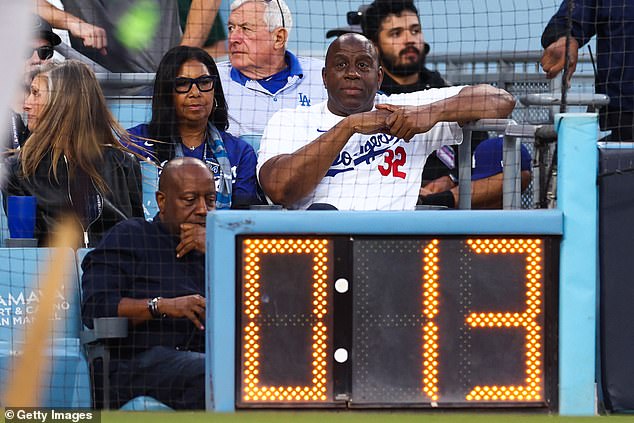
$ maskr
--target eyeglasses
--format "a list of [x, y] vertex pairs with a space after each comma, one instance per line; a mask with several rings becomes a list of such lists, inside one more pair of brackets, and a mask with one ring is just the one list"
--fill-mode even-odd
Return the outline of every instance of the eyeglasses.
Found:
[[29, 51], [27, 55], [27, 59], [31, 57], [33, 54], [33, 52], [37, 52], [37, 56], [38, 56], [40, 60], [46, 60], [51, 59], [54, 53], [54, 48], [51, 46], [40, 46], [42, 47], [35, 48]]
[[[285, 28], [285, 23], [284, 14], [281, 7], [279, 0], [276, 0], [276, 2], [278, 6], [280, 13], [282, 21], [282, 28]], [[273, 0], [264, 0], [268, 3], [269, 3]]]
[[216, 78], [215, 76], [206, 75], [196, 78], [177, 77], [174, 81], [174, 90], [178, 93], [188, 93], [191, 89], [194, 83], [200, 92], [208, 92], [214, 89]]

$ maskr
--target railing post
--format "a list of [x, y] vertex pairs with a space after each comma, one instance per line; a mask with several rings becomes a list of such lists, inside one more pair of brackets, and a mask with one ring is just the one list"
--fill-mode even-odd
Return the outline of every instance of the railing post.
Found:
[[596, 415], [596, 390], [595, 386], [596, 366], [596, 335], [598, 234], [597, 180], [598, 158], [598, 119], [596, 114], [584, 113], [565, 113], [556, 115], [555, 126], [558, 132], [558, 207], [563, 213], [564, 221], [560, 263], [559, 350], [559, 363], [560, 381], [559, 407], [561, 415]]
[[215, 224], [217, 217], [217, 213], [210, 213], [207, 217], [207, 227], [206, 252], [206, 296], [207, 300], [206, 317], [206, 375], [210, 376], [206, 381], [206, 411], [231, 412], [235, 411], [235, 351], [236, 315], [235, 270], [234, 266], [220, 266], [213, 264], [223, 262], [216, 259], [222, 255], [222, 250], [226, 248], [233, 253], [235, 249], [234, 227], [221, 227]]
[[472, 130], [468, 126], [463, 129], [463, 140], [459, 147], [459, 197], [458, 208], [464, 210], [471, 209], [471, 201], [472, 197], [471, 192], [471, 159], [472, 155], [471, 148], [471, 140]]
[[515, 136], [504, 135], [503, 142], [503, 209], [507, 210], [512, 209], [517, 209], [521, 208], [521, 155], [519, 141]]

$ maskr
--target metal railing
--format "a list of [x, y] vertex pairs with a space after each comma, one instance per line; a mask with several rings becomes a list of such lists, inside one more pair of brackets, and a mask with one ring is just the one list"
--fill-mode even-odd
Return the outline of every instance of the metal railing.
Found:
[[503, 135], [503, 183], [502, 198], [503, 210], [521, 209], [521, 150], [520, 139], [529, 139], [533, 140], [542, 133], [548, 132], [554, 134], [553, 125], [542, 125], [520, 124], [511, 119], [483, 119], [464, 126], [463, 131], [463, 141], [459, 147], [459, 194], [458, 209], [471, 209], [471, 169], [472, 165], [471, 136], [472, 131], [482, 131], [493, 132]]
[[[553, 85], [556, 89], [560, 84], [560, 78], [548, 80], [540, 67], [541, 51], [497, 51], [464, 53], [436, 54], [432, 53], [426, 57], [426, 62], [428, 66], [438, 71], [449, 81], [454, 84], [492, 83], [504, 89], [507, 85], [522, 82], [538, 82]], [[578, 62], [577, 72], [573, 75], [573, 85], [593, 87], [594, 77], [591, 66], [591, 60], [588, 54], [580, 52]]]

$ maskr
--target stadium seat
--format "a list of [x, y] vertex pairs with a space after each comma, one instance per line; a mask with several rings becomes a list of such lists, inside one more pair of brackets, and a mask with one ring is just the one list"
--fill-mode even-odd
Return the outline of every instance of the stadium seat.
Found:
[[9, 238], [8, 222], [6, 213], [3, 206], [4, 202], [3, 194], [0, 191], [0, 244], [0, 248], [5, 247], [5, 240]]
[[[82, 325], [81, 336], [81, 341], [91, 366], [91, 381], [93, 385], [93, 407], [109, 409], [109, 384], [107, 379], [103, 378], [103, 374], [108, 372], [110, 359], [110, 353], [107, 346], [106, 340], [120, 338], [127, 336], [127, 328], [128, 322], [127, 318], [114, 317], [94, 319], [94, 328], [90, 329]], [[149, 396], [139, 396], [129, 401], [121, 407], [121, 410], [134, 411], [168, 411], [172, 409], [163, 403]], [[91, 249], [77, 249], [77, 272], [80, 285], [82, 272], [81, 264], [85, 256]], [[100, 360], [97, 365], [96, 360]]]
[[157, 400], [152, 397], [146, 396], [139, 396], [129, 401], [120, 408], [120, 410], [129, 411], [172, 411], [174, 410], [163, 403]]
[[260, 143], [262, 136], [261, 134], [244, 134], [239, 137], [253, 147], [257, 155], [259, 149]]
[[[51, 340], [44, 354], [50, 361], [50, 368], [42, 377], [39, 389], [39, 394], [31, 406], [62, 408], [90, 407], [90, 391], [88, 366], [81, 349], [79, 338], [80, 305], [74, 254], [73, 249], [65, 249], [64, 254], [73, 264], [69, 274], [65, 275], [64, 289], [57, 293], [53, 318], [55, 322]], [[27, 325], [34, 317], [34, 313], [40, 303], [42, 275], [46, 274], [46, 267], [54, 249], [42, 248], [0, 248], [0, 380], [7, 381], [11, 375], [13, 367], [12, 359], [22, 353], [24, 346], [24, 336]], [[5, 384], [3, 388], [10, 388]]]
[[121, 125], [125, 128], [129, 128], [149, 121], [151, 117], [151, 97], [147, 96], [124, 97], [116, 96], [109, 96], [107, 99], [108, 105], [111, 111]]

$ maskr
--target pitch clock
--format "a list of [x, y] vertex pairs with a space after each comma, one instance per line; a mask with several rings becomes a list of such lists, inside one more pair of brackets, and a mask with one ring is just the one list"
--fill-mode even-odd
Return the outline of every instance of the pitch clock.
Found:
[[240, 408], [263, 407], [443, 407], [556, 407], [556, 365], [558, 237], [390, 236], [309, 236], [288, 234], [281, 236], [240, 235], [236, 239], [237, 254], [236, 365], [236, 406]]

